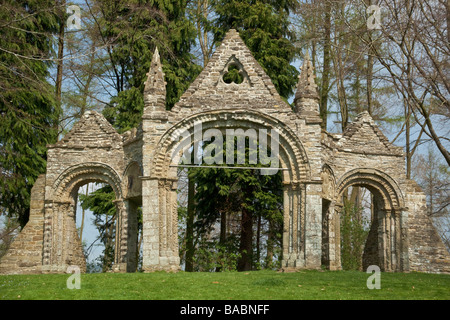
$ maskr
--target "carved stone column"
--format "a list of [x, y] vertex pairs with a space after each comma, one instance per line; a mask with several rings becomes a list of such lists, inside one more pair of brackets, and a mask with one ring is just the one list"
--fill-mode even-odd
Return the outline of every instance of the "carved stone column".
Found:
[[304, 233], [305, 244], [304, 248], [305, 252], [305, 267], [309, 269], [321, 268], [322, 235], [322, 200], [321, 195], [322, 191], [322, 187], [320, 183], [310, 183], [305, 185], [305, 201], [306, 205], [305, 210], [305, 235]]
[[113, 200], [116, 207], [116, 228], [115, 249], [114, 264], [112, 268], [114, 272], [126, 272], [130, 269], [128, 266], [130, 256], [129, 249], [129, 238], [130, 234], [129, 225], [129, 208], [125, 201], [121, 199]]
[[149, 272], [161, 270], [170, 271], [176, 271], [180, 270], [180, 260], [178, 254], [178, 230], [176, 181], [169, 179], [147, 179], [143, 178], [143, 222], [144, 248], [143, 267], [144, 271]]
[[69, 265], [77, 265], [84, 273], [86, 269], [86, 264], [81, 245], [76, 228], [74, 203], [70, 202], [52, 202], [45, 203], [44, 234], [43, 261], [43, 272], [48, 273], [64, 273]]
[[339, 214], [337, 214], [335, 207], [335, 202], [328, 200], [323, 200], [322, 205], [322, 222], [323, 226], [322, 235], [322, 264], [326, 266], [330, 270], [340, 270], [341, 268], [338, 251], [339, 251], [339, 245], [340, 241], [336, 238], [340, 231], [335, 227], [339, 226]]
[[167, 206], [168, 218], [169, 226], [167, 230], [168, 253], [168, 257], [169, 267], [170, 271], [178, 271], [181, 269], [180, 266], [179, 249], [178, 242], [178, 215], [177, 192], [177, 182], [174, 180], [168, 180], [166, 184], [167, 200]]
[[335, 204], [334, 202], [334, 208], [332, 218], [332, 222], [330, 228], [330, 229], [334, 230], [334, 244], [335, 242], [334, 249], [334, 265], [337, 271], [342, 269], [341, 254], [341, 244], [340, 221], [340, 217], [343, 207], [342, 203], [340, 203], [336, 202]]
[[42, 263], [43, 265], [42, 269], [43, 273], [47, 273], [51, 271], [51, 266], [53, 238], [52, 236], [53, 234], [53, 201], [45, 201], [44, 206], [44, 228], [43, 251], [43, 259]]
[[388, 240], [389, 234], [387, 231], [388, 225], [386, 219], [386, 210], [379, 209], [377, 213], [378, 229], [378, 267], [383, 271], [389, 271], [388, 256], [388, 249], [389, 251]]
[[303, 248], [304, 238], [303, 236], [304, 216], [302, 208], [304, 204], [303, 197], [302, 185], [297, 183], [288, 183], [283, 186], [284, 225], [283, 226], [283, 254], [282, 267], [293, 268], [300, 268], [304, 266], [304, 259]]
[[160, 269], [168, 271], [178, 271], [180, 268], [179, 264], [178, 247], [177, 203], [176, 186], [176, 181], [171, 179], [161, 179], [159, 182], [159, 203], [161, 211], [160, 212], [160, 232], [159, 237], [160, 241], [159, 264]]
[[410, 271], [409, 262], [409, 252], [408, 247], [409, 249], [408, 222], [408, 211], [404, 209], [400, 209], [396, 213], [398, 216], [399, 222], [399, 226], [398, 230], [399, 232], [398, 236], [399, 238], [399, 246], [398, 244], [399, 252], [399, 271], [406, 272]]
[[124, 201], [128, 218], [127, 248], [127, 272], [135, 272], [137, 268], [138, 260], [137, 262], [138, 255], [137, 257], [138, 233], [138, 205], [134, 201], [128, 200]]
[[142, 200], [143, 222], [143, 270], [146, 272], [151, 272], [159, 269], [160, 261], [159, 257], [160, 239], [160, 225], [159, 218], [160, 212], [159, 189], [159, 184], [158, 179], [152, 179], [143, 177], [142, 180]]
[[290, 184], [284, 184], [283, 187], [283, 224], [282, 247], [282, 267], [287, 267], [290, 251], [290, 222], [292, 218], [291, 201], [291, 191]]

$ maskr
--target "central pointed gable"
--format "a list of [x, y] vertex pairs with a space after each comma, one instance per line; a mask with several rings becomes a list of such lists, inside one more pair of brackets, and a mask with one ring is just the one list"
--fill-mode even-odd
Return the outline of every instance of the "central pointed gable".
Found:
[[[256, 106], [273, 108], [288, 107], [281, 98], [272, 82], [252, 54], [235, 29], [231, 29], [226, 35], [223, 41], [212, 56], [205, 68], [182, 96], [176, 106], [183, 107], [208, 107], [212, 108], [237, 107], [243, 107], [252, 108], [252, 104]], [[237, 83], [224, 81], [224, 75], [233, 69], [240, 74], [243, 82]]]

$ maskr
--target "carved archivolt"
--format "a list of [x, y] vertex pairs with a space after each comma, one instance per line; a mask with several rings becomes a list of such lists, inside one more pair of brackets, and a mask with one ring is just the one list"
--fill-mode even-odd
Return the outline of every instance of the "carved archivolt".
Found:
[[115, 170], [106, 164], [94, 162], [88, 162], [75, 165], [68, 168], [63, 172], [59, 176], [55, 181], [52, 188], [52, 194], [50, 198], [55, 201], [70, 201], [73, 194], [71, 194], [77, 190], [79, 186], [89, 182], [103, 182], [109, 184], [113, 189], [116, 195], [116, 199], [123, 199], [122, 190], [122, 180]]
[[[156, 152], [153, 162], [150, 166], [153, 169], [152, 176], [156, 178], [163, 178], [171, 176], [170, 169], [170, 164], [174, 162], [172, 158], [173, 154], [182, 143], [184, 143], [183, 139], [188, 139], [193, 142], [195, 138], [194, 133], [195, 123], [201, 123], [203, 130], [213, 128], [221, 130], [225, 130], [228, 128], [241, 128], [245, 130], [251, 128], [258, 130], [263, 128], [277, 130], [278, 136], [279, 154], [280, 166], [287, 169], [285, 173], [284, 182], [310, 181], [310, 168], [305, 150], [302, 144], [296, 135], [289, 126], [277, 119], [265, 114], [256, 111], [244, 110], [223, 110], [221, 111], [212, 111], [196, 114], [177, 123], [168, 130], [160, 139], [155, 150]], [[269, 137], [272, 130], [267, 130]]]
[[350, 171], [343, 175], [338, 181], [336, 194], [340, 196], [348, 187], [357, 185], [365, 187], [382, 198], [384, 205], [384, 209], [389, 210], [393, 209], [398, 211], [404, 207], [404, 201], [402, 193], [397, 183], [390, 176], [383, 172], [375, 169], [358, 168]]

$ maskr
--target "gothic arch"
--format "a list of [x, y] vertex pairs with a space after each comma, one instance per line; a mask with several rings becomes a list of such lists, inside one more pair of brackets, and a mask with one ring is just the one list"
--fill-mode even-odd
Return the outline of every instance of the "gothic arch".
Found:
[[141, 164], [137, 161], [130, 161], [125, 168], [125, 169], [122, 176], [125, 177], [134, 167], [142, 176], [143, 172], [143, 169]]

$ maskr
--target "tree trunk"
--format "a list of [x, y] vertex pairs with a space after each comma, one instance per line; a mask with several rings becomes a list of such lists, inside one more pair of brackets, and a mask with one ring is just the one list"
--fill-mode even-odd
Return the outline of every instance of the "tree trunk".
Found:
[[[226, 255], [226, 251], [224, 251], [225, 247], [226, 238], [227, 222], [227, 213], [225, 210], [220, 213], [220, 220], [221, 218], [220, 227], [220, 233], [219, 242], [221, 253], [219, 256], [219, 261], [223, 261], [225, 257], [221, 255]], [[221, 272], [222, 270], [222, 265], [219, 264], [216, 268], [215, 271], [217, 272]]]
[[370, 48], [369, 50], [369, 54], [367, 62], [367, 108], [368, 113], [372, 116], [373, 114], [373, 108], [372, 91], [373, 67], [373, 57], [370, 52]]
[[252, 249], [253, 227], [253, 213], [245, 208], [242, 209], [241, 232], [240, 247], [239, 251], [241, 256], [238, 262], [238, 271], [248, 271], [252, 269]]
[[[336, 29], [337, 35], [335, 39], [335, 51], [333, 56], [334, 62], [333, 60], [336, 77], [337, 93], [341, 116], [341, 127], [343, 133], [347, 126], [349, 119], [347, 99], [345, 87], [345, 64], [343, 60], [345, 50], [344, 46], [345, 46], [342, 36], [344, 35], [344, 21], [336, 21]], [[339, 7], [337, 9], [343, 18], [344, 16], [344, 8], [345, 4], [344, 2], [338, 3]]]
[[411, 118], [409, 102], [405, 100], [405, 107], [404, 105], [405, 111], [405, 117], [406, 117], [405, 121], [405, 125], [406, 133], [405, 131], [406, 139], [405, 145], [406, 153], [406, 175], [407, 179], [411, 179], [411, 168], [412, 154], [410, 148], [410, 116]]
[[260, 265], [260, 246], [261, 228], [261, 223], [262, 225], [261, 219], [261, 215], [258, 215], [257, 223], [257, 227], [256, 244], [256, 259], [257, 265]]
[[327, 107], [329, 86], [331, 67], [331, 10], [331, 5], [329, 1], [326, 1], [325, 8], [325, 14], [324, 31], [325, 35], [323, 51], [323, 63], [322, 80], [322, 84], [320, 94], [320, 116], [322, 120], [322, 129], [327, 130]]
[[[86, 209], [82, 208], [82, 213], [80, 229], [80, 243], [82, 243], [83, 235], [84, 226], [85, 216], [85, 210]], [[88, 190], [89, 184], [90, 183], [86, 184], [86, 189], [85, 194], [87, 197], [89, 193]]]
[[[367, 109], [368, 112], [372, 117], [373, 113], [373, 106], [372, 93], [373, 71], [373, 67], [374, 63], [373, 58], [373, 54], [372, 56], [373, 50], [372, 51], [373, 42], [369, 32], [369, 46], [368, 50], [367, 69]], [[371, 0], [366, 0], [366, 3], [367, 7], [371, 5]]]
[[[65, 19], [64, 20], [65, 14], [64, 15], [65, 4], [65, 0], [59, 0], [56, 5], [60, 6], [59, 11], [58, 9], [59, 21], [58, 46], [57, 66], [56, 83], [55, 82], [56, 91], [55, 93], [57, 106], [60, 110], [62, 101], [62, 81], [63, 65], [64, 43]], [[58, 120], [55, 124], [56, 129], [58, 129], [59, 122]], [[59, 130], [55, 131], [59, 133]]]
[[192, 272], [193, 270], [193, 263], [194, 249], [195, 251], [194, 244], [194, 239], [193, 228], [195, 211], [194, 202], [195, 188], [195, 184], [193, 179], [189, 179], [188, 186], [188, 206], [187, 211], [186, 234], [186, 252], [185, 271]]
[[447, 0], [446, 15], [447, 31], [447, 37], [449, 44], [450, 42], [450, 1], [448, 0]]
[[140, 251], [142, 243], [143, 235], [143, 228], [141, 228], [140, 232], [140, 236], [138, 241], [136, 253], [136, 262], [137, 260], [136, 267], [136, 272], [140, 271], [139, 270], [139, 263]]
[[267, 252], [265, 268], [272, 268], [273, 261], [273, 257], [274, 245], [275, 239], [274, 239], [276, 232], [275, 234], [274, 229], [273, 222], [269, 220], [269, 226], [267, 244]]

